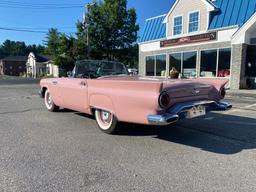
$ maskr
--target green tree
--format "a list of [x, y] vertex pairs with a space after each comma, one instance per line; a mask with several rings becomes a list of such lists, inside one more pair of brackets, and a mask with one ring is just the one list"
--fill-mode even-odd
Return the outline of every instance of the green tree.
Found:
[[4, 50], [4, 55], [7, 56], [12, 55], [14, 52], [14, 44], [16, 43], [10, 40], [7, 40], [5, 41], [4, 42], [1, 47], [2, 47], [3, 52]]
[[0, 57], [13, 56], [26, 56], [31, 52], [35, 52], [33, 53], [39, 54], [43, 53], [45, 48], [41, 45], [29, 45], [27, 46], [24, 42], [16, 41], [6, 40], [0, 47]]
[[0, 59], [4, 58], [5, 56], [5, 54], [2, 48], [2, 46], [0, 46]]
[[60, 39], [61, 34], [59, 33], [57, 29], [52, 28], [50, 29], [49, 29], [46, 39], [45, 44], [47, 48], [46, 47], [45, 53], [49, 55], [54, 55], [58, 54], [58, 51]]
[[138, 44], [133, 44], [135, 45], [132, 45], [126, 48], [121, 49], [118, 51], [119, 55], [118, 59], [124, 63], [129, 67], [131, 68], [135, 67], [138, 68]]
[[41, 45], [37, 45], [33, 44], [34, 45], [28, 45], [26, 48], [26, 52], [28, 55], [31, 51], [32, 52], [36, 54], [44, 54], [45, 52], [45, 47]]
[[76, 60], [87, 59], [88, 59], [87, 47], [86, 42], [86, 35], [84, 32], [84, 27], [82, 23], [78, 21], [77, 26], [77, 30], [76, 37], [72, 36], [68, 36], [64, 34], [60, 33], [55, 29], [53, 29], [49, 30], [46, 40], [47, 49], [46, 47], [46, 49], [48, 54], [51, 54], [53, 57], [54, 63], [63, 69], [63, 70], [68, 71], [72, 69]]
[[[46, 47], [46, 52], [54, 57], [54, 63], [65, 70], [69, 70], [73, 67], [76, 60], [86, 59], [90, 58], [95, 59], [100, 59], [117, 60], [123, 62], [131, 67], [136, 66], [138, 59], [138, 47], [136, 43], [137, 39], [137, 34], [139, 27], [136, 23], [137, 18], [135, 9], [127, 9], [127, 0], [105, 0], [95, 4], [88, 15], [88, 25], [85, 25], [79, 21], [77, 23], [77, 31], [76, 36], [67, 36], [58, 32], [57, 29], [50, 29], [46, 41], [47, 49]], [[87, 44], [87, 26], [89, 27], [90, 47], [91, 53], [89, 58], [89, 50]]]
[[60, 34], [62, 35], [59, 35], [59, 39], [57, 52], [53, 55], [54, 61], [54, 63], [60, 67], [61, 68], [67, 71], [72, 70], [73, 67], [76, 59], [77, 53], [72, 51], [75, 48], [73, 48], [76, 41], [76, 40], [73, 36], [69, 37], [64, 34]]
[[74, 42], [73, 46], [72, 53], [75, 57], [75, 60], [87, 59], [89, 58], [88, 55], [87, 38], [87, 36], [85, 32], [85, 28], [82, 22], [78, 21], [76, 25], [77, 26], [77, 30], [76, 37], [77, 37]]
[[[137, 34], [139, 27], [136, 22], [137, 18], [135, 9], [127, 9], [127, 0], [105, 0], [95, 4], [95, 5], [91, 10], [89, 14], [90, 44], [92, 48], [92, 56], [99, 59], [106, 58], [112, 60], [122, 60], [127, 54], [124, 50], [134, 49], [134, 45], [137, 40]], [[131, 56], [134, 57], [135, 55]]]

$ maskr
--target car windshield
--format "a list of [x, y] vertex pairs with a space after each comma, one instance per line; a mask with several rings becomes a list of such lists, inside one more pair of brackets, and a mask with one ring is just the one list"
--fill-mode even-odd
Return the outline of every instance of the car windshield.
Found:
[[76, 78], [96, 78], [104, 76], [117, 75], [128, 75], [128, 72], [126, 66], [123, 64], [118, 62], [104, 61], [78, 61], [75, 66], [75, 68], [73, 72], [73, 76]]

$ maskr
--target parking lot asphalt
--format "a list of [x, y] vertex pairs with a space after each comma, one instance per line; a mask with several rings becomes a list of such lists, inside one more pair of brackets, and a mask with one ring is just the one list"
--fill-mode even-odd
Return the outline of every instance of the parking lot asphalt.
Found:
[[26, 84], [34, 84], [39, 83], [39, 79], [28, 78], [18, 77], [4, 76], [0, 75], [0, 85], [10, 85], [17, 84], [15, 85], [21, 84], [19, 85]]
[[83, 114], [65, 110], [55, 113], [48, 112], [44, 107], [43, 101], [38, 97], [37, 92], [39, 88], [38, 84], [7, 85], [3, 83], [0, 86], [0, 191], [30, 192], [41, 191], [91, 191], [114, 192], [143, 191], [147, 192], [174, 191], [187, 191], [191, 192], [205, 191], [209, 192], [214, 191], [229, 192], [239, 191], [256, 192], [256, 96], [245, 97], [233, 95], [228, 95], [227, 100], [233, 103], [234, 107], [231, 111], [211, 113], [203, 118], [182, 121], [169, 127], [154, 127], [124, 124], [119, 135], [111, 136], [103, 133], [97, 129], [94, 119]]

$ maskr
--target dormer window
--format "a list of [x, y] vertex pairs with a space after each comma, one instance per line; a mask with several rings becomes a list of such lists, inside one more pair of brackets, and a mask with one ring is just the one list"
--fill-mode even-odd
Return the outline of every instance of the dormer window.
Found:
[[199, 29], [199, 13], [198, 11], [196, 12], [190, 13], [189, 16], [189, 33], [193, 32], [197, 32]]
[[182, 16], [178, 16], [174, 18], [174, 22], [173, 33], [174, 35], [178, 35], [182, 34], [182, 30], [183, 20]]

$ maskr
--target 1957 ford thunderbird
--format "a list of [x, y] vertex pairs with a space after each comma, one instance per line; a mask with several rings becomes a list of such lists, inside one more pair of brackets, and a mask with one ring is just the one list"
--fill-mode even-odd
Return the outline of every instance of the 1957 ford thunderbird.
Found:
[[226, 92], [224, 86], [228, 82], [224, 80], [208, 79], [165, 79], [134, 76], [129, 76], [126, 66], [121, 63], [105, 61], [80, 61], [75, 64], [74, 69], [68, 78], [63, 78], [43, 79], [40, 83], [41, 88], [40, 93], [45, 102], [46, 108], [50, 111], [56, 111], [61, 107], [89, 114], [94, 115], [99, 128], [106, 133], [111, 134], [117, 131], [119, 122], [153, 125], [161, 126], [171, 124], [185, 118], [188, 119], [204, 116], [207, 112], [215, 110], [227, 110], [232, 108], [231, 104], [224, 102], [220, 102], [225, 96]]

